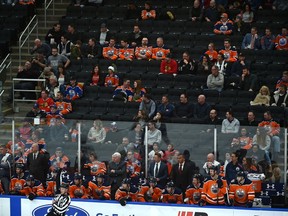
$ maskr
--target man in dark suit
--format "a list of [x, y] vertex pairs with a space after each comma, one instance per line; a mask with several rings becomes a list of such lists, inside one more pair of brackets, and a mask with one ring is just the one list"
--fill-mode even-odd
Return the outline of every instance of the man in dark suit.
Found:
[[47, 156], [41, 152], [39, 151], [39, 147], [37, 143], [34, 143], [32, 146], [32, 152], [28, 154], [27, 161], [27, 169], [29, 170], [29, 174], [33, 175], [35, 178], [36, 179], [40, 181], [43, 185], [46, 185], [46, 178], [48, 171], [49, 167], [48, 163], [49, 155]]
[[163, 162], [161, 160], [161, 154], [159, 153], [155, 153], [153, 160], [154, 158], [154, 160], [150, 165], [148, 174], [150, 178], [151, 177], [155, 177], [157, 181], [157, 185], [160, 187], [165, 187], [167, 180], [168, 174], [168, 170], [167, 165]]
[[193, 167], [191, 162], [185, 160], [185, 158], [183, 154], [179, 154], [177, 157], [178, 163], [173, 165], [172, 167], [171, 176], [170, 174], [171, 180], [176, 184], [174, 185], [182, 190], [182, 193], [185, 193], [186, 189], [188, 186], [192, 181], [192, 177], [194, 173], [195, 168], [195, 164], [194, 167]]
[[126, 165], [125, 161], [121, 160], [121, 155], [119, 152], [115, 152], [112, 156], [112, 159], [110, 163], [109, 161], [108, 177], [109, 175], [109, 182], [111, 186], [111, 199], [115, 200], [115, 194], [118, 188], [121, 186], [122, 182], [123, 179], [126, 178]]

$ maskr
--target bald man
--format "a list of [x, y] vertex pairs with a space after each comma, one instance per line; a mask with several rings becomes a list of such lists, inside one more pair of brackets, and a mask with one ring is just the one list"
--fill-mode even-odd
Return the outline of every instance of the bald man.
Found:
[[208, 118], [211, 108], [211, 106], [206, 102], [206, 98], [205, 95], [199, 95], [198, 98], [198, 100], [196, 104], [195, 105], [195, 110], [194, 108], [195, 113], [194, 114], [195, 118], [202, 119], [203, 119], [203, 120]]
[[41, 43], [43, 42], [38, 38], [37, 37], [34, 41], [34, 46], [31, 51], [31, 55], [35, 53], [42, 54], [43, 54], [46, 59], [51, 53], [51, 49], [49, 45], [45, 43]]
[[219, 167], [220, 170], [220, 164], [219, 162], [215, 160], [215, 157], [213, 153], [209, 153], [207, 156], [207, 160], [203, 166], [203, 168], [206, 174], [209, 174], [209, 168], [212, 166]]

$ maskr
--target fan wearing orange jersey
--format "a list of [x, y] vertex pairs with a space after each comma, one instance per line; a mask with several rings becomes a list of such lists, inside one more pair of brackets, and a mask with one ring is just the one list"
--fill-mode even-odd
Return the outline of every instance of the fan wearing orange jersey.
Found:
[[103, 50], [103, 57], [106, 59], [112, 60], [116, 60], [118, 57], [118, 50], [119, 49], [115, 48], [115, 44], [116, 42], [114, 38], [111, 38], [109, 42], [109, 43], [108, 47], [104, 47]]

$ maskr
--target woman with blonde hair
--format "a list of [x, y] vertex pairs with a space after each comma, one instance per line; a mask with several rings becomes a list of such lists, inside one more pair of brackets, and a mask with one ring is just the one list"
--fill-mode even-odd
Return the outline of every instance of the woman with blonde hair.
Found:
[[142, 100], [143, 95], [147, 92], [146, 91], [145, 88], [142, 87], [142, 83], [141, 80], [135, 80], [134, 83], [134, 93], [132, 101], [137, 102], [141, 102]]
[[268, 87], [266, 86], [262, 86], [259, 91], [259, 93], [258, 93], [253, 101], [250, 101], [250, 105], [262, 105], [269, 106], [270, 104], [270, 92]]
[[92, 126], [88, 133], [88, 139], [89, 141], [94, 143], [98, 143], [100, 144], [104, 142], [106, 137], [106, 132], [105, 128], [104, 128], [101, 120], [97, 119], [98, 120], [94, 120], [93, 127]]

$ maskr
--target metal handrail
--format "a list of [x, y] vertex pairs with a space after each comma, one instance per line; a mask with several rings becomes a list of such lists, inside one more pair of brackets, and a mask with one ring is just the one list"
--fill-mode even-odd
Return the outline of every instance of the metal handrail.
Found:
[[[21, 63], [22, 49], [26, 42], [30, 37], [31, 33], [32, 33], [36, 27], [37, 32], [37, 38], [38, 36], [38, 18], [35, 14], [28, 24], [24, 30], [21, 34], [19, 38], [19, 66]], [[26, 32], [27, 30], [27, 35], [23, 41], [24, 42], [20, 42], [22, 41], [22, 38]], [[36, 20], [36, 22], [32, 27], [31, 26], [33, 22], [34, 21]], [[30, 45], [28, 41], [28, 50], [30, 49]], [[31, 27], [31, 31], [30, 28], [30, 26]]]
[[[12, 62], [11, 59], [11, 55], [9, 52], [3, 60], [1, 64], [0, 65], [0, 74], [4, 71], [2, 70], [9, 68]], [[10, 80], [12, 77], [12, 73], [10, 69]], [[6, 62], [8, 58], [10, 58], [9, 62], [6, 63]]]
[[45, 28], [47, 27], [47, 11], [51, 4], [52, 4], [53, 7], [52, 12], [54, 17], [55, 13], [55, 7], [54, 0], [50, 0], [47, 4], [47, 0], [45, 0], [44, 5], [44, 14]]
[[13, 90], [12, 93], [13, 91], [13, 111], [15, 111], [15, 101], [19, 101], [23, 102], [28, 101], [36, 101], [34, 100], [25, 99], [19, 100], [15, 100], [15, 94], [16, 90], [18, 93], [18, 91], [27, 92], [39, 92], [39, 90], [35, 89], [34, 90], [22, 89], [15, 89], [15, 81], [20, 81], [37, 82], [43, 82], [45, 86], [46, 79], [27, 79], [17, 78], [13, 78], [12, 86]]

